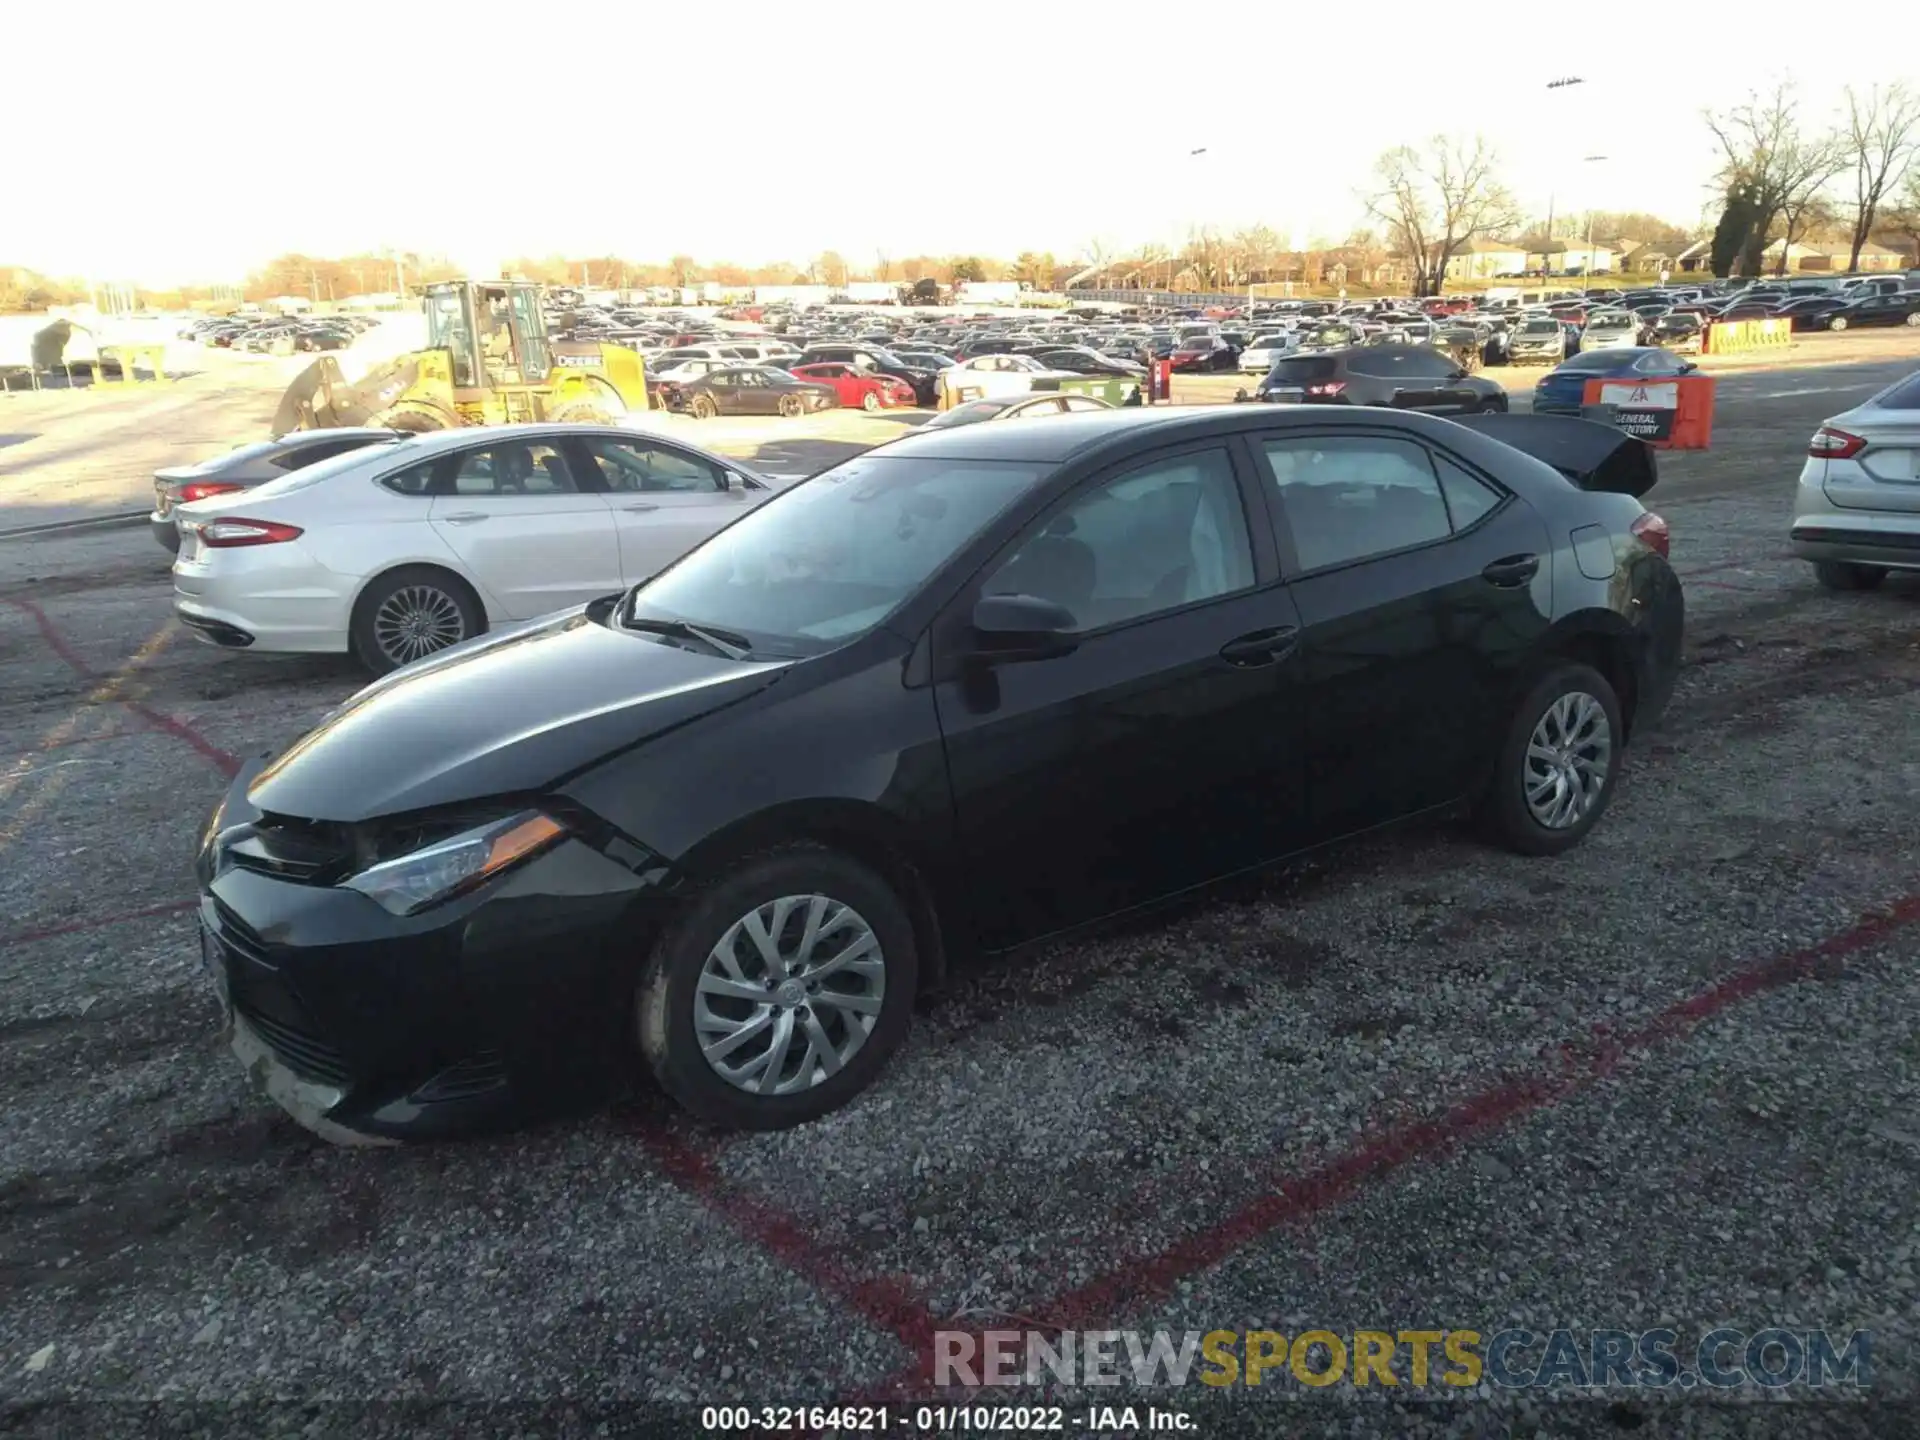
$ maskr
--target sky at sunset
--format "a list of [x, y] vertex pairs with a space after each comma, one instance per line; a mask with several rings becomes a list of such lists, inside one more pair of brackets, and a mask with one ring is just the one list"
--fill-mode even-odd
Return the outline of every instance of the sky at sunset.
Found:
[[[1182, 238], [1191, 226], [1267, 223], [1297, 245], [1342, 237], [1360, 221], [1371, 163], [1382, 150], [1444, 131], [1486, 135], [1527, 211], [1644, 210], [1690, 225], [1700, 217], [1716, 157], [1700, 112], [1791, 77], [1811, 118], [1830, 116], [1847, 81], [1862, 87], [1916, 72], [1920, 11], [1887, 11], [1840, 50], [1813, 45], [1803, 74], [1775, 26], [1711, 27], [1674, 43], [1639, 43], [1617, 9], [1492, 28], [1468, 22], [1462, 7], [1384, 3], [1343, 10], [1231, 3], [1202, 7], [1203, 30], [1184, 35], [1180, 7], [1121, 5], [1048, 9], [983, 0], [964, 6], [831, 7], [739, 1], [722, 11], [577, 2], [562, 7], [184, 4], [97, 12], [97, 34], [77, 28], [71, 7], [21, 6], [6, 21], [10, 126], [1, 164], [0, 262], [66, 275], [163, 285], [231, 280], [278, 252], [340, 254], [389, 247], [444, 254], [478, 272], [525, 253], [800, 263], [829, 248], [864, 266], [880, 253], [1082, 254], [1096, 238], [1114, 248]], [[1568, 74], [1587, 83], [1551, 93], [1545, 83]], [[1845, 53], [1851, 73], [1811, 58]]]

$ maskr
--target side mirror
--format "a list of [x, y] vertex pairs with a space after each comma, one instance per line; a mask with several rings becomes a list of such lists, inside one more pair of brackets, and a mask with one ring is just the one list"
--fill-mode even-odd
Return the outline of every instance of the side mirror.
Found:
[[1078, 622], [1070, 610], [1052, 601], [1026, 594], [985, 594], [976, 603], [972, 617], [978, 659], [1012, 662], [1053, 658], [1073, 652], [1078, 643], [1073, 633]]
[[738, 472], [728, 470], [725, 474], [725, 488], [730, 492], [744, 492], [747, 488], [746, 478]]

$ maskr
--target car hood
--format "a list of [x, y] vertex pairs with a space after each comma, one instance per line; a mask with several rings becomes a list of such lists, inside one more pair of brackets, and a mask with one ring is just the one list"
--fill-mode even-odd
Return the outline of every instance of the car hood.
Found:
[[751, 696], [773, 683], [791, 662], [734, 662], [609, 629], [600, 620], [612, 606], [602, 600], [504, 635], [483, 637], [394, 673], [361, 691], [267, 766], [248, 787], [248, 800], [264, 812], [348, 823], [495, 796], [541, 791], [586, 766]]

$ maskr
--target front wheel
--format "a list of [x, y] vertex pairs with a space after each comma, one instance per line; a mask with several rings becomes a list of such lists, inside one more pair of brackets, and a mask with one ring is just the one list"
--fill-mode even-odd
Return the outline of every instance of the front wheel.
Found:
[[863, 407], [868, 413], [877, 412], [881, 407], [881, 401], [878, 392], [873, 390], [867, 390], [862, 402]]
[[1516, 708], [1479, 816], [1490, 838], [1523, 855], [1558, 855], [1581, 842], [1606, 810], [1617, 781], [1624, 732], [1617, 696], [1605, 677], [1588, 665], [1566, 661], [1542, 676]]
[[1848, 327], [1848, 321], [1843, 317], [1834, 317], [1830, 322], [1829, 328], [1835, 332], [1845, 331]]
[[1915, 311], [1908, 314], [1905, 318], [1905, 324], [1910, 327], [1920, 328], [1920, 311]]
[[1816, 580], [1826, 589], [1840, 591], [1862, 591], [1877, 588], [1885, 579], [1888, 571], [1882, 567], [1843, 562], [1814, 562]]
[[1481, 408], [1482, 413], [1503, 414], [1509, 412], [1509, 403], [1503, 396], [1489, 396], [1482, 401]]
[[913, 926], [894, 891], [867, 867], [836, 851], [805, 843], [746, 858], [692, 900], [656, 941], [637, 986], [636, 1019], [640, 1052], [664, 1090], [695, 1116], [730, 1128], [773, 1131], [806, 1122], [840, 1107], [869, 1085], [907, 1034], [918, 977]]

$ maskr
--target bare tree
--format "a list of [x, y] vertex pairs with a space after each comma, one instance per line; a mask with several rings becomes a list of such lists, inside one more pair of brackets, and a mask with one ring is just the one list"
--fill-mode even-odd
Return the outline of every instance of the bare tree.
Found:
[[1416, 295], [1439, 295], [1445, 283], [1447, 264], [1457, 246], [1520, 223], [1519, 210], [1497, 175], [1497, 157], [1484, 139], [1436, 136], [1421, 150], [1403, 146], [1382, 155], [1376, 165], [1378, 187], [1367, 203], [1368, 212], [1386, 226], [1389, 239], [1408, 256]]
[[1883, 203], [1906, 176], [1920, 147], [1920, 97], [1900, 81], [1883, 90], [1877, 84], [1863, 97], [1850, 86], [1846, 90], [1848, 113], [1844, 148], [1853, 172], [1854, 203], [1849, 270], [1857, 270], [1862, 250], [1871, 237]]
[[[1806, 134], [1801, 128], [1796, 92], [1791, 82], [1781, 81], [1770, 95], [1751, 94], [1747, 101], [1723, 114], [1707, 113], [1706, 123], [1725, 156], [1721, 179], [1727, 183], [1744, 182], [1752, 195], [1754, 228], [1746, 237], [1739, 259], [1741, 274], [1756, 276], [1763, 270], [1764, 255], [1777, 223], [1785, 216], [1801, 214], [1844, 165], [1844, 149], [1837, 134]], [[1782, 266], [1786, 259], [1786, 243], [1783, 239]]]
[[895, 278], [894, 271], [894, 263], [885, 250], [877, 250], [875, 264], [875, 278], [880, 281], [890, 282]]

